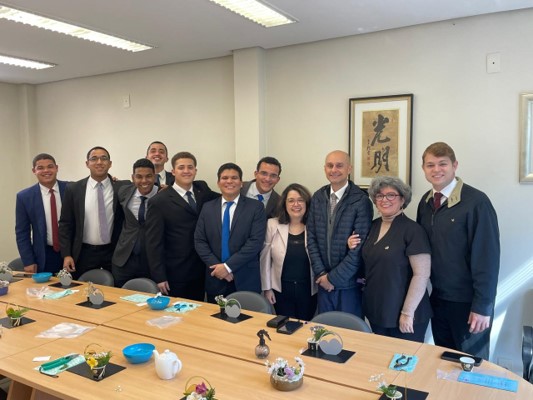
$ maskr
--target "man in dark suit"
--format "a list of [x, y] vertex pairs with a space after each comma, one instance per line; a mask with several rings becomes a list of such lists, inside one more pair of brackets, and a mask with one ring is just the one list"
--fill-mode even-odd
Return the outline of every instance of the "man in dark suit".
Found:
[[48, 154], [42, 153], [34, 157], [32, 171], [37, 178], [38, 183], [19, 192], [16, 198], [16, 238], [18, 250], [26, 272], [57, 272], [63, 267], [63, 261], [61, 257], [58, 232], [58, 217], [61, 212], [62, 202], [67, 182], [57, 180], [58, 166], [54, 158]]
[[267, 218], [271, 218], [277, 216], [277, 209], [280, 197], [274, 189], [275, 185], [279, 182], [281, 171], [281, 164], [276, 158], [267, 156], [259, 160], [254, 175], [255, 179], [244, 183], [242, 188], [240, 194], [247, 197], [256, 199], [262, 202], [265, 207]]
[[154, 184], [155, 180], [155, 169], [153, 163], [149, 160], [144, 158], [136, 161], [133, 166], [132, 183], [121, 187], [118, 192], [118, 198], [124, 214], [124, 222], [112, 260], [112, 271], [116, 287], [122, 287], [128, 280], [141, 277], [150, 278], [150, 274], [145, 245], [145, 230], [146, 212], [151, 198], [157, 193], [158, 189]]
[[108, 172], [112, 165], [109, 153], [105, 148], [97, 146], [88, 151], [86, 165], [90, 171], [90, 176], [79, 181], [71, 183], [67, 186], [59, 224], [59, 234], [61, 249], [61, 253], [64, 258], [63, 267], [73, 274], [75, 279], [90, 269], [103, 268], [111, 271], [111, 261], [113, 253], [121, 228], [123, 215], [118, 203], [118, 189], [125, 182], [114, 182]]
[[221, 166], [218, 171], [218, 185], [223, 197], [210, 202], [205, 205], [199, 217], [194, 237], [196, 250], [207, 267], [206, 272], [206, 283], [207, 301], [214, 302], [215, 295], [222, 295], [226, 296], [236, 291], [253, 291], [261, 294], [261, 288], [259, 262], [259, 256], [263, 246], [266, 229], [266, 219], [264, 207], [259, 201], [239, 195], [242, 184], [242, 169], [237, 165], [230, 162]]
[[153, 141], [149, 146], [147, 150], [146, 158], [150, 160], [154, 164], [155, 170], [155, 185], [161, 188], [166, 188], [164, 187], [171, 186], [174, 182], [174, 177], [172, 173], [164, 170], [164, 166], [168, 159], [168, 152], [167, 148], [165, 144], [159, 141]]
[[150, 200], [146, 222], [145, 240], [151, 275], [163, 294], [200, 301], [204, 300], [205, 268], [194, 248], [194, 232], [200, 211], [206, 202], [216, 198], [220, 195], [212, 191], [204, 181], [195, 181], [197, 170], [197, 161], [194, 155], [188, 152], [180, 152], [172, 157], [173, 172], [175, 179], [175, 183]]

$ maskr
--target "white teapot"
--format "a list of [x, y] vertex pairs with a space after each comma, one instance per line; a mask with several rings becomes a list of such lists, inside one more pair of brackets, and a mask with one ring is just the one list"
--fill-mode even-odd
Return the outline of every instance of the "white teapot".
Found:
[[155, 364], [156, 372], [159, 378], [165, 380], [173, 379], [176, 375], [182, 368], [182, 363], [179, 359], [175, 353], [171, 352], [167, 349], [160, 355], [157, 350], [154, 349], [153, 352], [155, 360]]

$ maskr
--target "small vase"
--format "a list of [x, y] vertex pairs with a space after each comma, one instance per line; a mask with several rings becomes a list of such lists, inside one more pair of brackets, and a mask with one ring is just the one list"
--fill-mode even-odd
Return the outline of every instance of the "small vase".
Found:
[[21, 325], [21, 321], [22, 317], [17, 317], [15, 318], [9, 317], [9, 320], [12, 327], [17, 327]]
[[96, 367], [91, 369], [92, 377], [94, 380], [99, 381], [103, 379], [105, 375], [106, 365], [100, 367]]
[[403, 396], [403, 394], [399, 391], [394, 391], [396, 392], [392, 395], [386, 395], [386, 397], [392, 400], [397, 400], [402, 398]]
[[318, 350], [318, 348], [319, 342], [317, 342], [311, 339], [309, 339], [308, 342], [308, 349], [313, 352], [319, 351]]
[[220, 307], [220, 315], [223, 316], [225, 315], [225, 307]]
[[60, 282], [63, 287], [68, 287], [70, 286], [72, 282], [72, 278], [69, 273], [68, 275], [65, 274], [60, 277]]
[[303, 375], [299, 380], [293, 381], [289, 381], [285, 378], [279, 376], [274, 373], [272, 373], [270, 377], [270, 382], [272, 386], [276, 389], [280, 391], [291, 391], [296, 389], [300, 387], [303, 383]]

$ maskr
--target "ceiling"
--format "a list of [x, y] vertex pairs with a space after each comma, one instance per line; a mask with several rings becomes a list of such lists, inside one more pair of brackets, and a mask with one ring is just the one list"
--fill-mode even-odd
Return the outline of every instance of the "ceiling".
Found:
[[153, 46], [156, 49], [133, 53], [0, 19], [0, 54], [53, 63], [56, 67], [44, 70], [33, 70], [0, 64], [0, 82], [37, 84], [68, 79], [230, 55], [233, 50], [258, 46], [267, 49], [334, 38], [483, 14], [533, 7], [533, 0], [269, 0], [269, 2], [297, 19], [299, 23], [266, 29], [206, 0], [0, 0], [0, 4], [32, 12]]

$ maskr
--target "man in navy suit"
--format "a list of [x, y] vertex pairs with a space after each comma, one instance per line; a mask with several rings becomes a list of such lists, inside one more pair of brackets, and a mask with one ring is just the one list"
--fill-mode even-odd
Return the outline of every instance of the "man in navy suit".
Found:
[[155, 179], [155, 171], [153, 163], [145, 157], [136, 161], [133, 166], [132, 183], [120, 187], [118, 194], [118, 199], [124, 213], [124, 222], [112, 260], [112, 271], [116, 287], [122, 287], [128, 280], [141, 277], [150, 278], [150, 274], [145, 245], [145, 231], [146, 213], [150, 200], [157, 194], [158, 188], [154, 185]]
[[86, 166], [90, 171], [90, 176], [79, 181], [70, 183], [66, 190], [59, 225], [59, 236], [62, 256], [64, 257], [63, 267], [69, 271], [75, 279], [88, 270], [102, 268], [111, 271], [111, 260], [120, 232], [123, 216], [122, 209], [118, 206], [118, 188], [126, 182], [113, 181], [108, 173], [112, 163], [109, 153], [104, 147], [96, 146], [89, 150], [87, 154]]
[[236, 291], [250, 291], [261, 293], [261, 288], [259, 262], [259, 256], [263, 246], [266, 229], [266, 219], [264, 205], [257, 200], [248, 198], [240, 195], [242, 184], [242, 169], [237, 165], [230, 162], [221, 166], [218, 171], [218, 186], [222, 194], [222, 198], [211, 201], [205, 204], [199, 217], [195, 233], [195, 247], [198, 254], [207, 267], [206, 272], [206, 283], [207, 301], [214, 302], [214, 296], [221, 295], [226, 296]]
[[60, 253], [58, 233], [58, 217], [61, 213], [62, 199], [68, 182], [57, 180], [58, 165], [52, 155], [41, 153], [34, 157], [32, 171], [37, 178], [38, 183], [19, 192], [16, 199], [16, 238], [18, 250], [26, 272], [58, 272], [62, 267], [63, 261]]
[[150, 160], [154, 164], [155, 170], [155, 185], [161, 188], [164, 188], [168, 186], [172, 186], [174, 182], [174, 175], [170, 172], [166, 171], [164, 168], [165, 163], [168, 161], [168, 152], [167, 148], [165, 144], [159, 141], [153, 141], [149, 146], [147, 150], [146, 158]]

